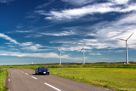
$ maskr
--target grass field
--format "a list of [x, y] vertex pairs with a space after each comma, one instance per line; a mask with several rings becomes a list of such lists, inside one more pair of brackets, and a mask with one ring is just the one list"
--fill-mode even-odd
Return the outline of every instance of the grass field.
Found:
[[136, 68], [136, 63], [129, 64], [117, 63], [89, 63], [84, 65], [80, 64], [67, 64], [59, 65], [57, 64], [43, 65], [36, 64], [32, 65], [6, 65], [0, 66], [0, 68], [25, 68], [34, 69], [40, 66], [46, 66], [48, 68]]
[[8, 71], [3, 69], [0, 69], [0, 91], [7, 91], [7, 88], [5, 86], [6, 78], [8, 74]]
[[136, 64], [132, 64], [114, 63], [96, 63], [92, 64], [87, 64], [83, 65], [79, 64], [73, 64], [57, 65], [58, 64], [50, 65], [16, 65], [0, 66], [0, 68], [24, 68], [36, 70], [35, 69], [40, 66], [44, 66], [48, 68], [49, 68], [50, 71], [52, 75], [54, 75], [70, 79], [75, 80], [81, 82], [82, 82], [99, 86], [112, 89], [114, 90], [125, 91], [136, 91]]
[[51, 74], [54, 75], [70, 79], [91, 84], [103, 87], [110, 88], [114, 90], [134, 90], [136, 91], [136, 69], [130, 69], [114, 68], [58, 68], [56, 69], [54, 68], [49, 69], [51, 70]]

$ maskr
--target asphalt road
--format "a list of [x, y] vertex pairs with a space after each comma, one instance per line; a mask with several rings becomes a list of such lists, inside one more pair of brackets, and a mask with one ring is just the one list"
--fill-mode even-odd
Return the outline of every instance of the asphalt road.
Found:
[[59, 77], [58, 77], [51, 75], [35, 75], [33, 70], [27, 69], [8, 69], [9, 73], [9, 75], [7, 79], [7, 83], [6, 84], [8, 88], [8, 91], [113, 91], [109, 89], [108, 89], [95, 86], [79, 82], [78, 82], [71, 80]]

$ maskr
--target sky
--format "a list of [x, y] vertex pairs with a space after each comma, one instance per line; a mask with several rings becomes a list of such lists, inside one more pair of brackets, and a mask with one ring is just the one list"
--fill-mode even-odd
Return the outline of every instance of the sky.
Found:
[[[126, 40], [128, 38], [129, 56], [129, 61], [136, 61], [136, 0], [0, 0], [0, 65], [23, 64], [31, 64], [32, 62], [35, 64], [59, 63], [59, 50], [61, 50], [61, 55], [62, 63], [83, 63], [83, 51], [79, 52], [82, 48], [82, 43], [84, 48], [85, 54], [86, 63], [105, 62], [126, 62], [126, 46], [125, 41], [119, 40], [122, 39]], [[132, 33], [133, 35], [129, 38]]]

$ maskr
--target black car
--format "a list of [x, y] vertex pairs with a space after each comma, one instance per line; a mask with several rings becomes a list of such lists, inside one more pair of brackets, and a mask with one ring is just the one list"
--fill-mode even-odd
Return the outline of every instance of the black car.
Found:
[[36, 76], [38, 74], [42, 74], [49, 75], [50, 73], [48, 69], [49, 68], [43, 67], [38, 67], [35, 71]]

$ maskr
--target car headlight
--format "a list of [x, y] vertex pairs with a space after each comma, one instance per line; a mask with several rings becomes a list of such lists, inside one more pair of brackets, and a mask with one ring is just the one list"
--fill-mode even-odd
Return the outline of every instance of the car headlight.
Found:
[[45, 74], [46, 74], [46, 72], [42, 72]]

